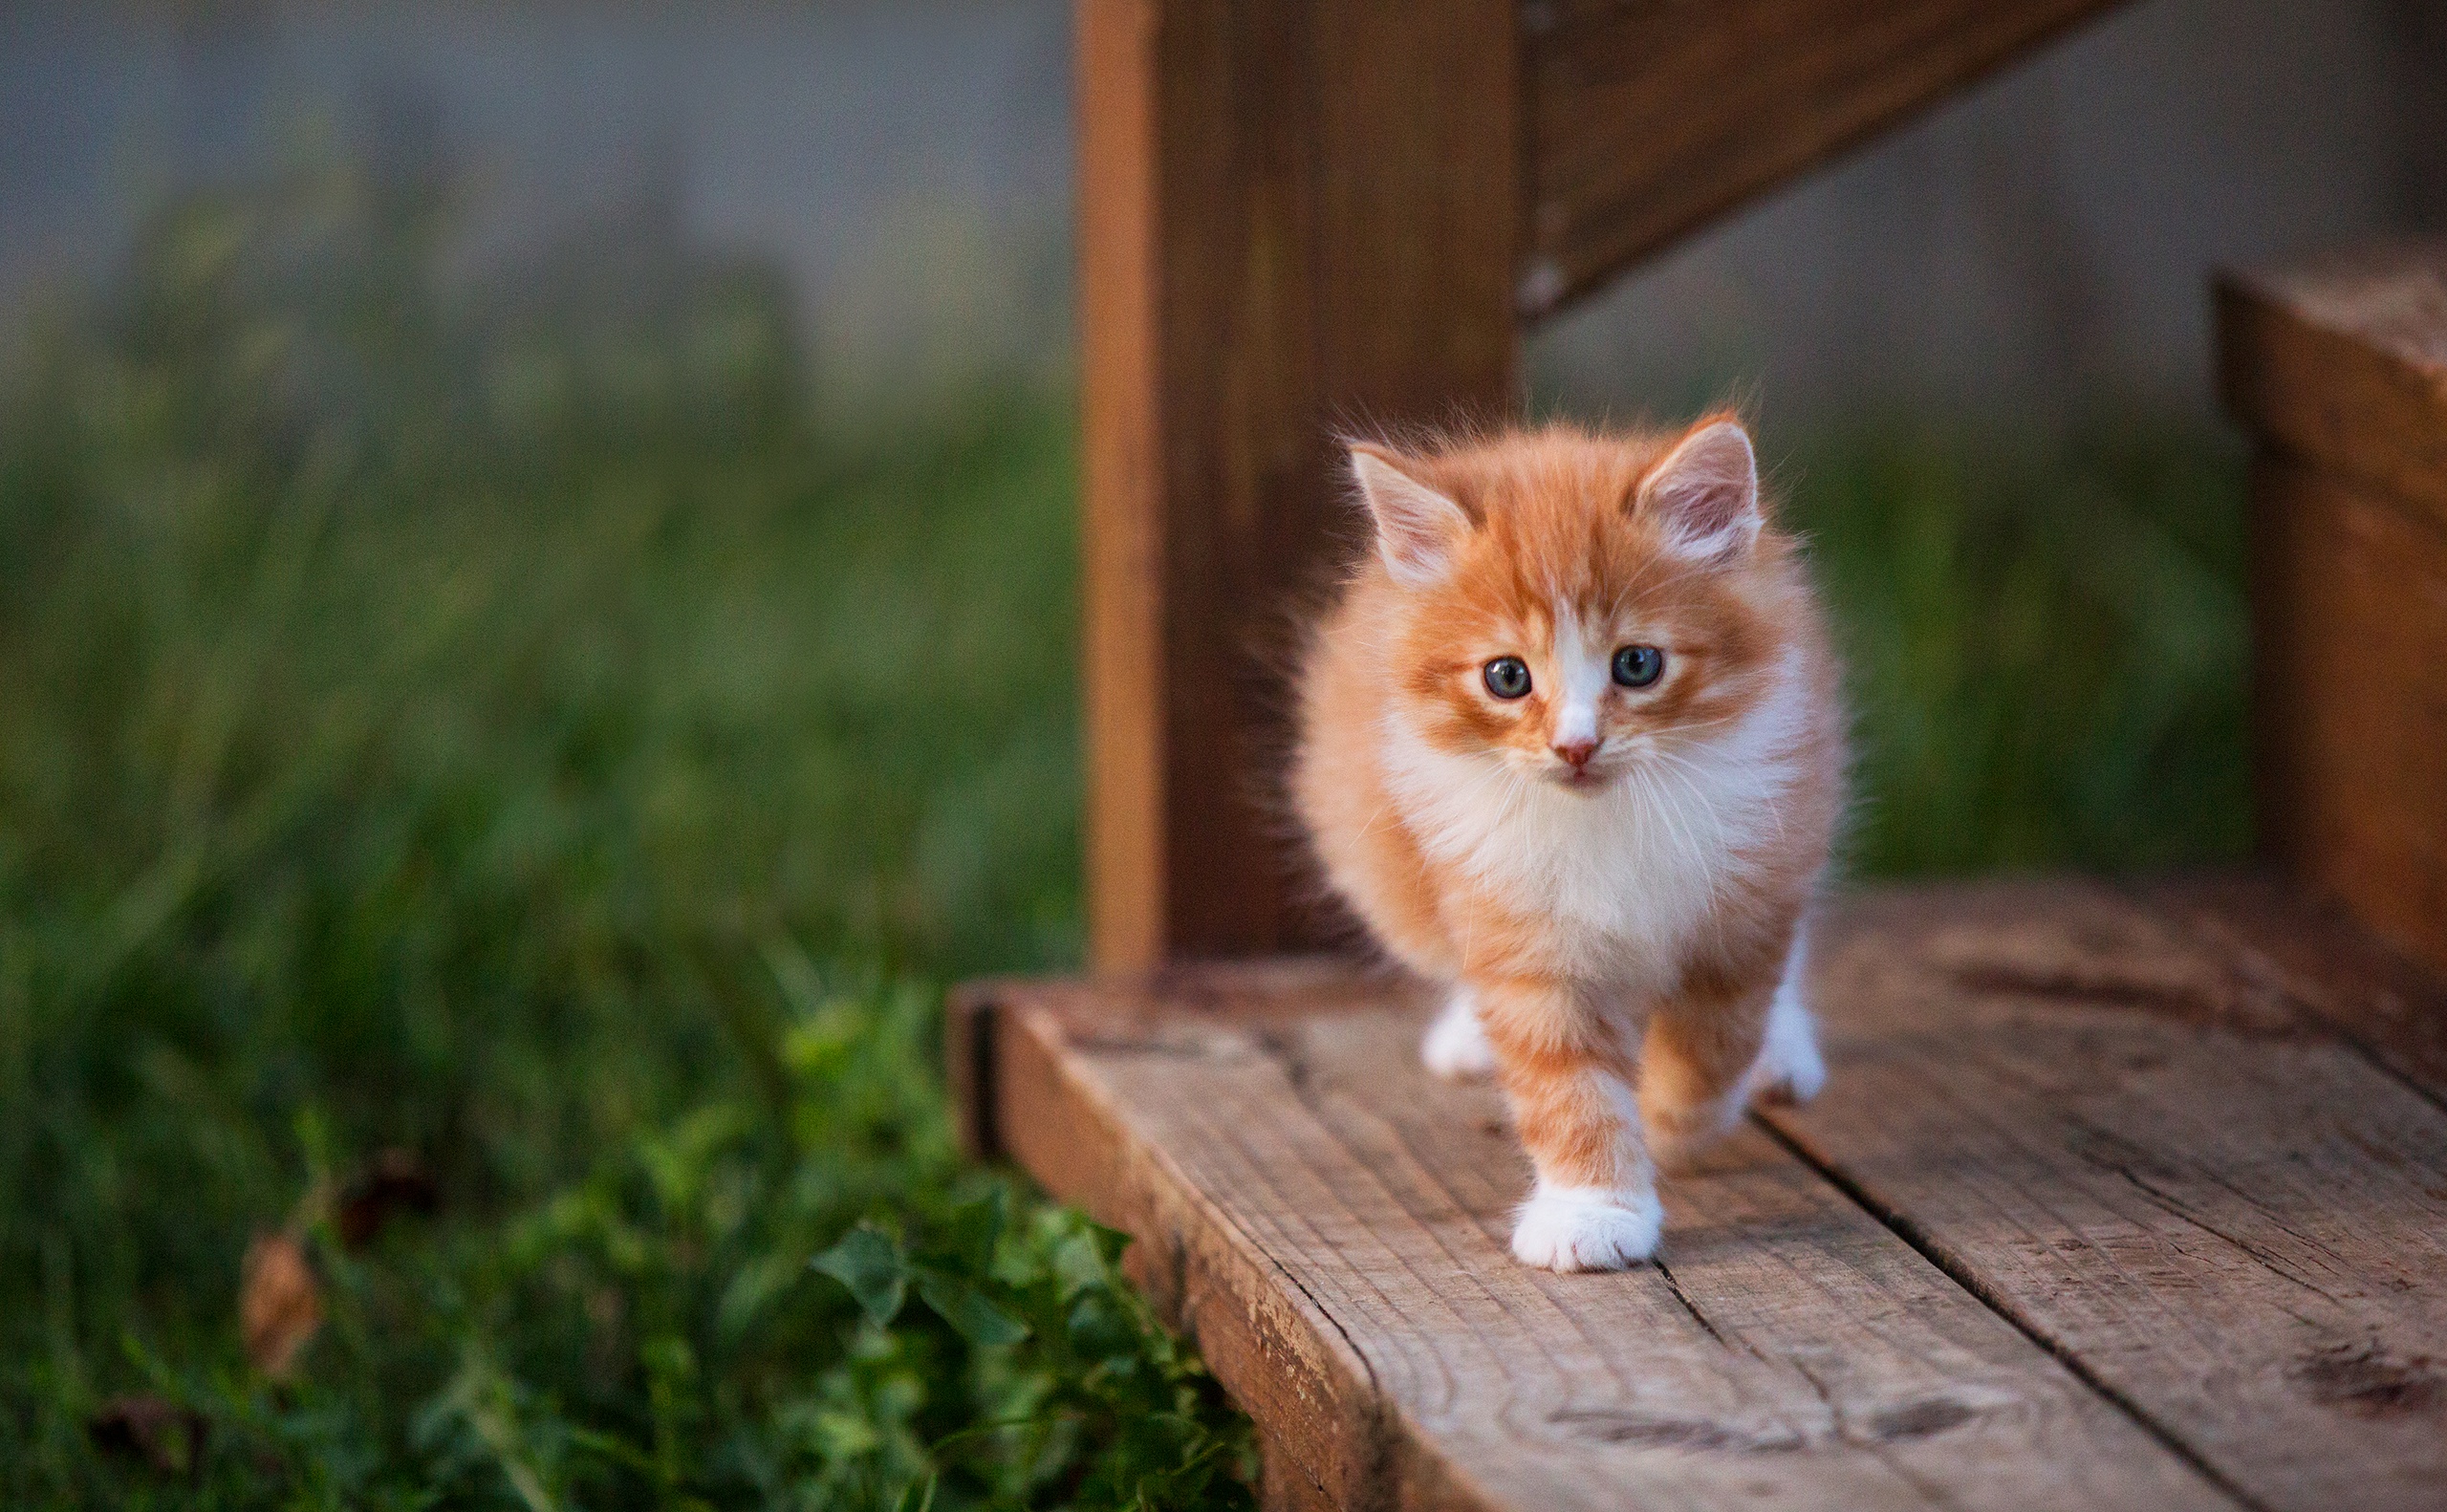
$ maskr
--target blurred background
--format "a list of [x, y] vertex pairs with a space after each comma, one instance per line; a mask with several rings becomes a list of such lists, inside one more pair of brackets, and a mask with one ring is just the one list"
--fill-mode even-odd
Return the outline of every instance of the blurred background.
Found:
[[[23, 1505], [1228, 1505], [1245, 1500], [1246, 1432], [1113, 1272], [1114, 1240], [951, 1152], [933, 1049], [942, 984], [964, 973], [1069, 964], [1078, 939], [1069, 12], [1062, 3], [32, 4], [0, 13], [0, 1498]], [[2447, 13], [2420, 0], [2145, 0], [1683, 247], [1534, 335], [1529, 397], [1539, 410], [1625, 420], [1749, 395], [1789, 513], [1808, 534], [1851, 661], [1862, 797], [1847, 857], [1852, 874], [2181, 865], [2247, 850], [2241, 447], [2211, 410], [2205, 279], [2213, 268], [2447, 223]]]

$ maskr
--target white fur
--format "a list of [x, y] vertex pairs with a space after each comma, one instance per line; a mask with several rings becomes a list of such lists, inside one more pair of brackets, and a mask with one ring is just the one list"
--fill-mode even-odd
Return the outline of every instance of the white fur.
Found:
[[1494, 1052], [1478, 1014], [1475, 996], [1466, 985], [1456, 985], [1421, 1043], [1421, 1059], [1431, 1073], [1448, 1080], [1469, 1080], [1490, 1075], [1495, 1068]]
[[1816, 1026], [1806, 997], [1808, 926], [1797, 931], [1768, 1014], [1765, 1037], [1757, 1061], [1742, 1082], [1745, 1103], [1753, 1096], [1808, 1102], [1823, 1089], [1827, 1071], [1817, 1041]]
[[1389, 790], [1421, 846], [1525, 913], [1552, 920], [1553, 967], [1583, 980], [1612, 981], [1631, 990], [1664, 990], [1724, 888], [1780, 826], [1783, 800], [1804, 775], [1808, 696], [1797, 652], [1777, 666], [1767, 694], [1731, 724], [1719, 729], [1634, 740], [1592, 763], [1614, 774], [1607, 788], [1594, 794], [1577, 793], [1516, 767], [1502, 754], [1455, 755], [1436, 749], [1397, 712], [1388, 718], [1385, 746]]
[[1562, 684], [1550, 744], [1560, 746], [1577, 742], [1596, 742], [1599, 738], [1599, 708], [1611, 681], [1611, 647], [1591, 648], [1577, 616], [1568, 607], [1557, 613], [1550, 653]]
[[1518, 1214], [1510, 1246], [1516, 1258], [1527, 1265], [1565, 1272], [1621, 1269], [1654, 1256], [1661, 1231], [1662, 1210], [1652, 1185], [1622, 1189], [1551, 1185], [1541, 1177]]

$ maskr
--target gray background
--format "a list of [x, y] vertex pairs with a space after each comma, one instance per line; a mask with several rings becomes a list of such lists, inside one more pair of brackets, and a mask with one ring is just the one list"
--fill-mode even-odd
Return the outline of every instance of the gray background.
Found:
[[[1060, 377], [1071, 363], [1069, 14], [1062, 1], [782, 4], [14, 5], [0, 23], [0, 355], [23, 348], [28, 311], [122, 254], [142, 211], [178, 190], [338, 160], [444, 170], [457, 186], [453, 266], [477, 271], [576, 226], [606, 236], [651, 221], [716, 251], [770, 259], [786, 272], [828, 408], [901, 404], [994, 371]], [[2211, 268], [2431, 225], [2447, 212], [2447, 7], [2431, 0], [2146, 0], [1691, 242], [1540, 331], [1530, 352], [1539, 400], [1586, 413], [1679, 409], [1741, 387], [1777, 422], [1820, 423], [1909, 407], [2046, 419], [2106, 403], [2206, 409], [2204, 278]]]

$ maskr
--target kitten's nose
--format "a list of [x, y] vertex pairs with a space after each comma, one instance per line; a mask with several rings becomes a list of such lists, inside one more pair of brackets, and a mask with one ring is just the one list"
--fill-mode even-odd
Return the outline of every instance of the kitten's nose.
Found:
[[1551, 747], [1554, 753], [1570, 765], [1576, 770], [1585, 767], [1601, 743], [1596, 739], [1585, 737], [1554, 743]]

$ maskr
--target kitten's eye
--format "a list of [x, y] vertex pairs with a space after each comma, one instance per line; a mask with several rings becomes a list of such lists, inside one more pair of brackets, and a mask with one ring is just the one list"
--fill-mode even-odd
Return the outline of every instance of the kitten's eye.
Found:
[[1664, 653], [1658, 648], [1647, 645], [1633, 645], [1620, 648], [1614, 653], [1612, 667], [1613, 680], [1624, 687], [1640, 688], [1654, 684], [1661, 675], [1664, 665]]
[[1515, 700], [1528, 694], [1531, 684], [1530, 673], [1525, 661], [1516, 657], [1507, 656], [1495, 659], [1486, 663], [1483, 670], [1483, 680], [1489, 692], [1499, 699]]

